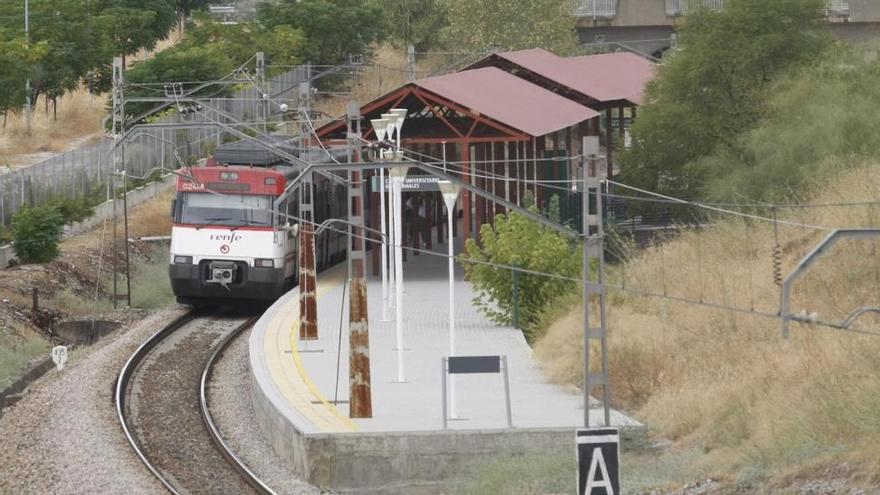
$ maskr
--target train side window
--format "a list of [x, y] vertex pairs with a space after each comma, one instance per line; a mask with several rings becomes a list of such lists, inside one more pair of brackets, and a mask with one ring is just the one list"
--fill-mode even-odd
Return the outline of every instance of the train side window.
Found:
[[278, 208], [278, 213], [276, 216], [276, 226], [280, 228], [286, 226], [290, 220], [285, 215], [288, 211], [288, 200], [286, 199], [282, 201]]

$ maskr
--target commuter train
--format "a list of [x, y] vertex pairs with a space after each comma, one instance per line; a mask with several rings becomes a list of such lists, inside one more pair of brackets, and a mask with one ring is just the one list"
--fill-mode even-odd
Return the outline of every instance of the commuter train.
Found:
[[[241, 141], [221, 145], [202, 167], [193, 167], [177, 178], [176, 196], [172, 205], [173, 224], [171, 238], [169, 274], [173, 291], [179, 302], [195, 306], [214, 305], [230, 301], [272, 301], [294, 286], [298, 276], [298, 255], [297, 222], [276, 211], [299, 217], [297, 192], [285, 190], [288, 182], [298, 175], [300, 169], [284, 162], [278, 155], [252, 142]], [[314, 213], [317, 224], [328, 218], [346, 217], [347, 196], [343, 185], [317, 174], [314, 183]], [[344, 259], [348, 240], [338, 232], [326, 229], [316, 240], [316, 262], [319, 269]]]

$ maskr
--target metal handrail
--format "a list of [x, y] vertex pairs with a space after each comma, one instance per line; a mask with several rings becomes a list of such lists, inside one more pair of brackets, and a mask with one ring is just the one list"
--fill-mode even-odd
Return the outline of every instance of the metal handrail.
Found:
[[575, 8], [575, 16], [580, 17], [613, 17], [617, 15], [618, 11], [618, 0], [580, 0], [579, 4]]
[[714, 10], [718, 10], [724, 7], [724, 0], [666, 0], [666, 15], [673, 16], [685, 15], [689, 12], [701, 8], [708, 8]]

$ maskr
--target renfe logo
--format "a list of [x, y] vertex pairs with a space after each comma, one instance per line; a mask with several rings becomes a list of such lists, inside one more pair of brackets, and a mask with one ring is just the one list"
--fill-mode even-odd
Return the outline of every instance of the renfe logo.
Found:
[[213, 234], [210, 236], [210, 240], [223, 241], [231, 243], [241, 240], [242, 236], [238, 234], [234, 234], [230, 233], [231, 234]]

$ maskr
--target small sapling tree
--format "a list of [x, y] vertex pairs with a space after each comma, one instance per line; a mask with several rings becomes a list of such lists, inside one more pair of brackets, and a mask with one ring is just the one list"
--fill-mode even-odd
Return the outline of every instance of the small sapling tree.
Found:
[[[471, 238], [466, 245], [465, 259], [464, 268], [477, 293], [473, 302], [481, 312], [498, 324], [509, 325], [513, 324], [514, 308], [518, 306], [520, 328], [530, 336], [544, 311], [562, 296], [578, 290], [578, 283], [569, 279], [579, 277], [581, 272], [581, 248], [572, 243], [570, 239], [520, 214], [513, 212], [495, 216], [495, 225], [484, 224], [480, 231], [481, 246]], [[520, 272], [515, 275], [514, 270], [491, 265], [515, 266], [528, 271], [557, 275], [557, 277]]]
[[59, 255], [58, 245], [61, 238], [64, 219], [62, 215], [56, 208], [49, 206], [38, 206], [36, 207], [27, 207], [19, 211], [13, 219], [14, 248], [19, 261], [23, 263], [43, 263], [51, 261]]

